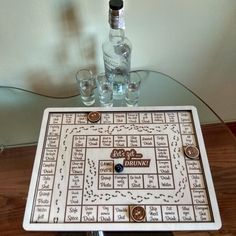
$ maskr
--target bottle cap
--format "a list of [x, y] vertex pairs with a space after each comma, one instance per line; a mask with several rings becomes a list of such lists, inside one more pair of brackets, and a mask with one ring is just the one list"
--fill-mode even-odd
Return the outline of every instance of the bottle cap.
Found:
[[101, 114], [98, 112], [91, 112], [87, 115], [89, 116], [87, 117], [90, 122], [94, 123], [99, 121], [101, 117]]
[[131, 208], [131, 218], [136, 222], [140, 222], [144, 221], [146, 216], [146, 212], [144, 208], [145, 207], [139, 206], [133, 206], [135, 207]]
[[123, 1], [121, 0], [110, 0], [109, 3], [109, 5], [110, 9], [115, 10], [119, 10], [123, 8]]
[[123, 2], [122, 0], [110, 0], [109, 5], [110, 9], [109, 10], [109, 23], [112, 29], [124, 29], [125, 27], [124, 17]]
[[184, 149], [185, 155], [189, 158], [195, 159], [198, 158], [200, 153], [198, 148], [196, 146], [192, 145], [187, 145]]

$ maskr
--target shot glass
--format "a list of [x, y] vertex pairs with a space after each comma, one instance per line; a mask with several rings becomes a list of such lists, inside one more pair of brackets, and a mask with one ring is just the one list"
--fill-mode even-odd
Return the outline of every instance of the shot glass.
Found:
[[82, 101], [85, 106], [92, 106], [95, 102], [95, 87], [96, 83], [95, 81], [95, 77], [91, 71], [86, 69], [82, 69], [78, 71], [76, 75], [76, 79], [78, 83], [79, 87], [79, 89]]
[[130, 75], [126, 85], [125, 98], [126, 105], [129, 107], [137, 106], [138, 104], [140, 94], [141, 78], [138, 73], [132, 72]]
[[101, 106], [108, 107], [112, 107], [113, 105], [113, 87], [112, 82], [111, 82], [106, 78], [105, 74], [98, 74], [97, 77], [97, 85], [99, 97], [99, 101], [101, 105]]

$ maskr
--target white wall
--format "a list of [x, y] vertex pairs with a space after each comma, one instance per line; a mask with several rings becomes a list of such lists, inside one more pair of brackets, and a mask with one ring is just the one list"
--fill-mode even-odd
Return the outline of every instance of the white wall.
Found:
[[[133, 44], [132, 69], [148, 69], [157, 70], [170, 75], [190, 88], [201, 97], [226, 121], [236, 120], [236, 42], [236, 0], [231, 0], [125, 0], [126, 32]], [[98, 71], [103, 71], [101, 44], [108, 34], [107, 12], [108, 8], [108, 0], [4, 0], [0, 0], [1, 5], [0, 12], [0, 84], [19, 86], [52, 94], [66, 94], [72, 92], [75, 88], [74, 74], [77, 69], [88, 66]]]

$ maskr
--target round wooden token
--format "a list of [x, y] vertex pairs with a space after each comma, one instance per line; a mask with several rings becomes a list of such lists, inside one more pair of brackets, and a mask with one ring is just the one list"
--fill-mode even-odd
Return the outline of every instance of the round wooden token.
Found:
[[98, 112], [90, 112], [88, 115], [88, 120], [93, 123], [98, 122], [100, 120], [101, 116], [102, 115]]
[[185, 147], [184, 150], [186, 156], [190, 158], [195, 159], [199, 157], [199, 150], [196, 146], [192, 145], [189, 145]]
[[146, 217], [146, 213], [145, 209], [141, 206], [134, 206], [131, 210], [131, 218], [136, 222], [142, 222], [145, 218]]

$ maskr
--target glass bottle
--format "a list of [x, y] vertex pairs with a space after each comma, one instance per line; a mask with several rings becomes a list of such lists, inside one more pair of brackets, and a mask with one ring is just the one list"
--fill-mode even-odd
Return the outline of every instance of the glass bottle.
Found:
[[105, 70], [105, 74], [108, 79], [113, 83], [113, 99], [122, 99], [125, 93], [125, 88], [127, 81], [129, 78], [130, 67], [131, 61], [131, 53], [132, 47], [130, 42], [125, 36], [125, 30], [124, 32], [125, 24], [124, 19], [123, 0], [110, 0], [109, 5], [110, 9], [109, 10], [109, 22], [110, 26], [109, 39], [105, 42], [104, 42], [102, 47], [103, 51], [103, 55]]

